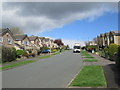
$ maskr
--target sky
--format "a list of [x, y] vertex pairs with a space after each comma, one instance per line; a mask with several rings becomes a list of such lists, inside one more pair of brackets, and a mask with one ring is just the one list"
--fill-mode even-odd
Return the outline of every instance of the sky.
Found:
[[75, 44], [73, 43], [79, 43], [82, 45], [84, 45], [85, 41], [91, 40], [101, 33], [109, 32], [111, 30], [118, 30], [118, 11], [117, 2], [100, 2], [102, 3], [94, 2], [3, 2], [2, 7], [2, 28], [18, 27], [25, 33], [29, 35], [33, 35], [49, 37], [55, 39], [59, 38], [62, 39], [65, 44], [69, 44], [71, 47]]

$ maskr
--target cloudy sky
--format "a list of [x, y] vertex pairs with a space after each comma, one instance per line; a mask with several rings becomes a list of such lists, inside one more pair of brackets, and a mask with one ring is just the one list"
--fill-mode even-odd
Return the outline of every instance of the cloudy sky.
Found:
[[48, 2], [3, 2], [2, 7], [2, 27], [4, 28], [9, 27], [19, 27], [25, 33], [29, 35], [33, 35], [44, 36], [54, 38], [61, 38], [66, 44], [70, 44], [71, 47], [75, 42], [79, 42], [82, 44], [89, 39], [91, 40], [95, 37], [101, 33], [103, 33], [112, 30], [117, 30], [118, 27], [117, 22], [118, 19], [117, 14], [118, 7], [116, 2], [109, 3], [101, 2], [102, 3], [94, 2]]

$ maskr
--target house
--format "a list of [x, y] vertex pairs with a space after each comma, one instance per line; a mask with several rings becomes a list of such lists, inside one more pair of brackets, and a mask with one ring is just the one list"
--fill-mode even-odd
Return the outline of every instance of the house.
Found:
[[99, 39], [100, 37], [99, 42], [99, 47], [101, 48], [105, 47], [105, 39], [104, 35], [106, 34], [100, 34]]
[[0, 36], [0, 45], [3, 45], [7, 47], [13, 47], [14, 45], [14, 40], [15, 38], [9, 28], [5, 28], [7, 29], [1, 29]]
[[108, 47], [110, 45], [109, 40], [109, 33], [108, 32], [104, 34], [104, 37], [105, 47]]
[[40, 49], [40, 40], [39, 42], [40, 39], [36, 36], [30, 36], [29, 39], [32, 45], [32, 48], [35, 49]]
[[109, 37], [109, 41], [110, 45], [112, 43], [116, 43], [114, 44], [120, 45], [120, 31], [110, 31]]
[[51, 38], [45, 38], [45, 43], [48, 48], [51, 48], [50, 39]]
[[47, 47], [47, 46], [46, 42], [45, 37], [38, 37], [40, 38], [42, 47]]
[[14, 48], [15, 47], [17, 49], [24, 49], [22, 50], [33, 49], [31, 47], [31, 43], [27, 35], [26, 34], [22, 35], [17, 34], [19, 35], [14, 35], [15, 39], [14, 43], [15, 42]]

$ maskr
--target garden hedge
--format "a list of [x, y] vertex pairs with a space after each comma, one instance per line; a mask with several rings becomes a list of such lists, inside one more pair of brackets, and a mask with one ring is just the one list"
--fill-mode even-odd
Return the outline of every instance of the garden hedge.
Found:
[[12, 47], [10, 48], [3, 46], [2, 47], [2, 63], [6, 62], [10, 62], [16, 60], [16, 49]]

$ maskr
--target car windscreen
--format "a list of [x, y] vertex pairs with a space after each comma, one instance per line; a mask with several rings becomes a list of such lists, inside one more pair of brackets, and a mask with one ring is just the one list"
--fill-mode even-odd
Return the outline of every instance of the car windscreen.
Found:
[[80, 46], [74, 46], [74, 49], [80, 49]]

